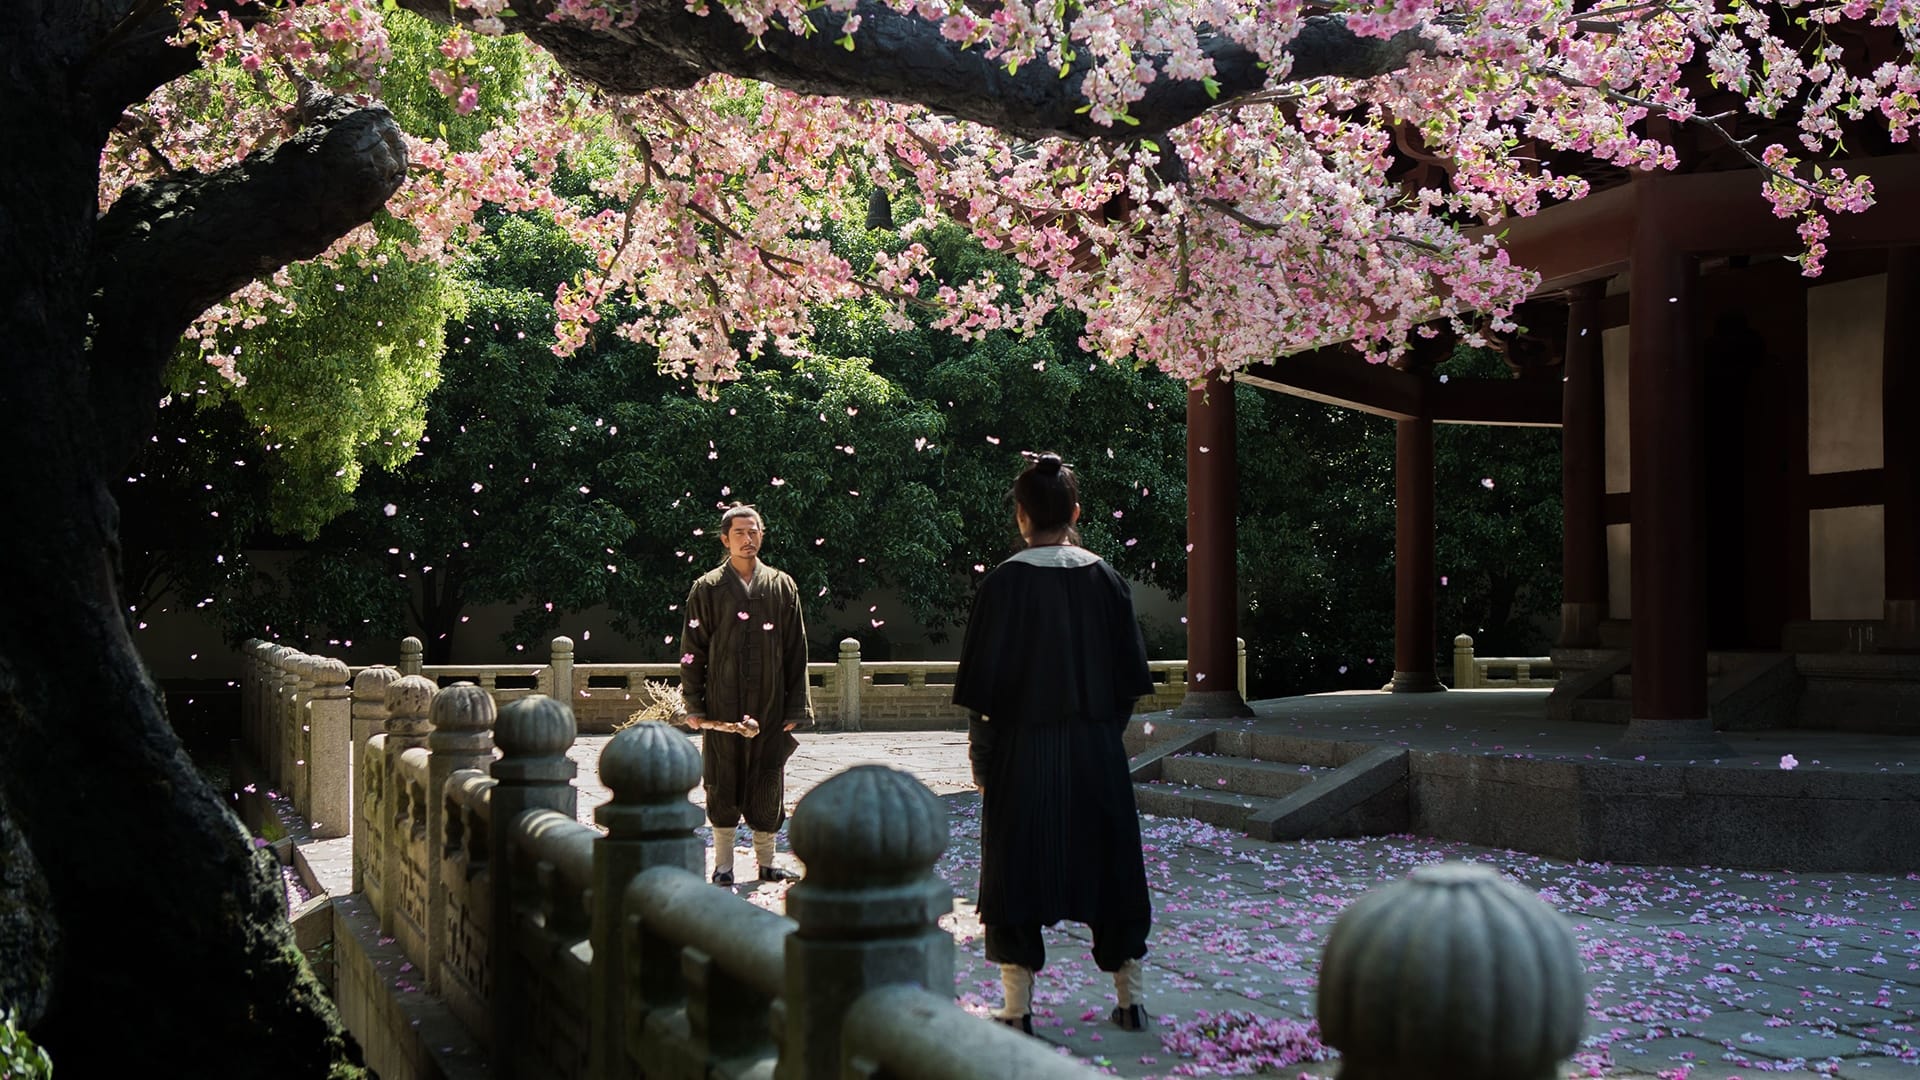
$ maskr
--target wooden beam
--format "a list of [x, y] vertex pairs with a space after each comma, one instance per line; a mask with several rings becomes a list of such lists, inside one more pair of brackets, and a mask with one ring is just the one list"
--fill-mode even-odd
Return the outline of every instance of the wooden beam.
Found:
[[1341, 347], [1327, 347], [1284, 357], [1274, 362], [1246, 367], [1237, 372], [1234, 379], [1254, 386], [1398, 420], [1416, 418], [1423, 413], [1422, 400], [1429, 386], [1426, 380], [1383, 364], [1369, 363], [1352, 350]]

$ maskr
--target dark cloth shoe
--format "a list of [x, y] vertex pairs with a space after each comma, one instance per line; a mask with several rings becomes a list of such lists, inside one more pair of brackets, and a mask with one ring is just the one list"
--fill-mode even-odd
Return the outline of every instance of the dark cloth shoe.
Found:
[[716, 870], [712, 876], [712, 883], [718, 886], [729, 887], [735, 885], [735, 878], [732, 870]]
[[771, 867], [761, 867], [758, 872], [758, 881], [766, 883], [773, 883], [795, 881], [800, 880], [800, 875], [776, 866]]
[[1034, 1034], [1030, 1012], [1017, 1017], [1006, 1017], [996, 1016], [991, 1018], [996, 1022], [1030, 1036]]
[[1149, 1016], [1141, 1005], [1134, 1004], [1123, 1008], [1116, 1005], [1110, 1015], [1111, 1022], [1121, 1029], [1128, 1031], [1142, 1031], [1148, 1026]]

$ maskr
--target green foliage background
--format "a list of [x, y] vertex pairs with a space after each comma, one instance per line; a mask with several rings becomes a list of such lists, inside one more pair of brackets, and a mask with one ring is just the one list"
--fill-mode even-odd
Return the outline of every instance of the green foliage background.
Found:
[[[721, 557], [711, 530], [721, 507], [737, 499], [760, 505], [770, 528], [766, 558], [797, 578], [819, 655], [850, 634], [873, 659], [892, 655], [897, 632], [873, 612], [879, 595], [893, 595], [935, 641], [963, 624], [977, 578], [1016, 548], [1006, 490], [1029, 453], [1058, 450], [1082, 475], [1083, 541], [1133, 580], [1182, 595], [1185, 583], [1184, 386], [1156, 373], [1097, 363], [1078, 348], [1079, 318], [1056, 313], [1036, 335], [956, 339], [915, 308], [901, 330], [876, 300], [820, 311], [805, 355], [761, 355], [709, 398], [658, 372], [650, 349], [610, 334], [566, 358], [553, 355], [551, 300], [558, 285], [593, 270], [589, 258], [542, 215], [493, 215], [454, 269], [408, 263], [405, 226], [383, 217], [374, 249], [333, 264], [292, 267], [292, 308], [219, 342], [246, 380], [233, 386], [183, 356], [152, 448], [122, 485], [127, 593], [135, 625], [163, 595], [211, 612], [233, 640], [264, 634], [313, 646], [420, 634], [433, 658], [542, 648], [570, 614], [604, 608], [643, 660], [671, 659], [688, 581]], [[1243, 387], [1239, 389], [1240, 574], [1253, 697], [1382, 684], [1392, 670], [1393, 425], [1381, 419]], [[1558, 441], [1552, 432], [1443, 427], [1436, 434], [1439, 510], [1437, 655], [1463, 629], [1487, 652], [1544, 652], [1543, 625], [1558, 599]], [[401, 16], [381, 93], [404, 127], [470, 149], [504, 113], [459, 116], [427, 80], [437, 31]], [[1018, 289], [1018, 268], [949, 222], [917, 231], [945, 282], [991, 273]], [[530, 57], [515, 43], [483, 40], [468, 76], [484, 84], [483, 107], [500, 110], [528, 80]], [[856, 266], [904, 242], [897, 230], [863, 227], [864, 206], [823, 207], [823, 235]], [[477, 605], [511, 605], [514, 622], [500, 644], [461, 637]], [[555, 189], [584, 202], [611, 158], [572, 160]], [[1184, 627], [1147, 621], [1154, 655], [1184, 655]], [[1497, 360], [1461, 353], [1448, 373], [1497, 375]], [[902, 225], [924, 210], [896, 205]]]

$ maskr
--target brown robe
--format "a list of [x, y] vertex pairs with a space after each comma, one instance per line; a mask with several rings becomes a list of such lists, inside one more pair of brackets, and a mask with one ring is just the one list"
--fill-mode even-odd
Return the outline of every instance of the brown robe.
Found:
[[682, 692], [689, 715], [729, 724], [751, 717], [761, 725], [756, 737], [713, 731], [703, 733], [704, 783], [709, 821], [717, 828], [734, 828], [743, 817], [755, 832], [776, 832], [784, 820], [784, 765], [798, 744], [785, 725], [811, 726], [813, 718], [808, 690], [806, 633], [796, 584], [789, 575], [758, 562], [751, 581], [744, 584], [728, 562], [695, 580], [686, 603], [686, 623], [683, 633]]

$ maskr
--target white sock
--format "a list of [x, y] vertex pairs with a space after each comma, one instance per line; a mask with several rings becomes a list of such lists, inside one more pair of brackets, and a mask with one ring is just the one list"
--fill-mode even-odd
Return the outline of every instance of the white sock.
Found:
[[1000, 964], [1004, 997], [1003, 1006], [994, 1015], [998, 1017], [1017, 1019], [1031, 1013], [1031, 996], [1034, 973], [1032, 969], [1012, 964]]
[[1118, 1006], [1123, 1010], [1134, 1004], [1144, 1005], [1145, 992], [1144, 981], [1144, 968], [1141, 960], [1136, 958], [1128, 961], [1119, 969], [1112, 973], [1114, 982]]
[[715, 827], [713, 831], [714, 849], [714, 872], [732, 872], [735, 860], [734, 838], [735, 830], [730, 827], [725, 828]]
[[753, 846], [758, 867], [763, 870], [773, 868], [775, 859], [776, 833], [755, 831], [753, 835]]

